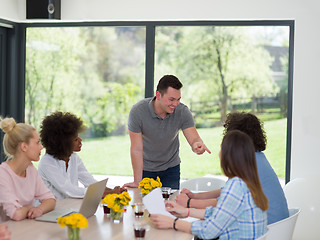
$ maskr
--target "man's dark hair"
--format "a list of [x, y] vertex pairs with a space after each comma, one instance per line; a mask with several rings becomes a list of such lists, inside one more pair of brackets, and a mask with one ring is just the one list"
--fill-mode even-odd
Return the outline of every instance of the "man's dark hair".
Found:
[[79, 133], [85, 130], [82, 120], [76, 116], [68, 112], [65, 113], [57, 111], [45, 117], [42, 122], [40, 128], [40, 135], [42, 144], [46, 149], [46, 153], [47, 153], [53, 156], [57, 159], [61, 160], [66, 157], [69, 157], [73, 152], [73, 140], [77, 137]]
[[263, 151], [266, 149], [267, 139], [263, 126], [263, 122], [262, 122], [254, 115], [250, 113], [240, 112], [235, 112], [227, 115], [227, 118], [224, 125], [224, 135], [225, 135], [230, 131], [235, 130], [239, 130], [249, 135], [252, 140], [254, 144], [256, 152], [257, 151]]
[[168, 88], [171, 87], [177, 90], [181, 89], [183, 86], [179, 79], [176, 76], [172, 75], [164, 75], [159, 81], [156, 91], [159, 91], [161, 94], [162, 95], [166, 93]]

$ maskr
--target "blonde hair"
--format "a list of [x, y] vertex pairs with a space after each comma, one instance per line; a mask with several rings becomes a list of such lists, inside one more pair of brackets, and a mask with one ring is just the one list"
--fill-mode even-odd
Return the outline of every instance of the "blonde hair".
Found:
[[4, 151], [8, 159], [12, 159], [12, 158], [16, 153], [18, 149], [19, 144], [23, 142], [29, 143], [29, 141], [33, 136], [33, 131], [35, 131], [35, 128], [27, 124], [22, 123], [18, 123], [17, 125], [16, 121], [12, 118], [6, 118], [2, 119], [0, 116], [0, 128], [2, 129], [5, 134], [3, 140], [3, 145]]

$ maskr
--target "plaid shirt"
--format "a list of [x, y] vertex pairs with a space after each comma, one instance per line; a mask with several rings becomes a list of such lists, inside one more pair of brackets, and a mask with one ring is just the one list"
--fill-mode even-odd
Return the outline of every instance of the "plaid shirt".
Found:
[[237, 177], [235, 177], [228, 180], [226, 184], [222, 190], [216, 207], [207, 207], [205, 213], [204, 220], [192, 222], [191, 233], [203, 239], [210, 239], [218, 237], [220, 240], [231, 239], [255, 239], [267, 232], [267, 213], [263, 211], [258, 207], [255, 204], [249, 189], [244, 181]]

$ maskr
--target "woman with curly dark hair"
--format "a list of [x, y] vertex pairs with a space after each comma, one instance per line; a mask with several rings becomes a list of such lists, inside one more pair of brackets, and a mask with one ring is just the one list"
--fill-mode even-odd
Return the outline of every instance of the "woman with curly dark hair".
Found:
[[[38, 168], [39, 173], [47, 186], [56, 196], [60, 200], [69, 197], [80, 198], [84, 197], [87, 187], [96, 181], [90, 173], [88, 172], [81, 159], [76, 153], [77, 152], [81, 151], [82, 143], [82, 139], [77, 135], [85, 130], [82, 120], [76, 116], [68, 112], [55, 112], [44, 118], [41, 125], [40, 135], [43, 146], [46, 148], [46, 154], [41, 159]], [[109, 193], [119, 193], [124, 190], [117, 186], [114, 189], [106, 188], [104, 196]], [[85, 187], [78, 186], [78, 181], [82, 183]]]
[[[254, 115], [250, 113], [240, 112], [229, 113], [224, 126], [224, 135], [233, 130], [239, 130], [247, 134], [252, 140], [254, 144], [257, 167], [259, 177], [264, 193], [269, 201], [269, 209], [267, 210], [268, 216], [268, 224], [270, 224], [281, 220], [289, 216], [288, 208], [286, 199], [278, 178], [263, 152], [266, 148], [267, 138], [263, 127], [263, 123]], [[217, 202], [217, 199], [220, 195], [221, 189], [214, 190], [209, 192], [201, 193], [193, 193], [189, 190], [183, 189], [180, 195], [177, 196], [176, 200], [180, 205], [185, 206], [189, 203], [189, 207], [200, 208], [204, 208], [207, 206], [215, 206]]]

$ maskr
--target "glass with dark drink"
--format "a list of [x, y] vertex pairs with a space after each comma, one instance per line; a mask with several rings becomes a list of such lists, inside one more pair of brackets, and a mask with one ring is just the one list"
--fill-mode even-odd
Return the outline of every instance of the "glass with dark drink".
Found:
[[168, 200], [170, 196], [171, 190], [171, 188], [169, 187], [162, 187], [162, 195], [165, 200]]
[[138, 217], [142, 217], [144, 213], [145, 212], [135, 212], [135, 216]]
[[138, 228], [134, 229], [136, 239], [137, 238], [144, 238], [145, 236], [146, 229], [145, 228], [141, 228], [137, 229]]
[[104, 213], [105, 214], [110, 215], [110, 208], [105, 204], [103, 205]]
[[140, 203], [135, 203], [135, 209], [134, 207], [135, 216], [138, 217], [143, 217], [145, 209], [145, 207], [143, 203], [139, 202]]
[[145, 237], [146, 231], [146, 223], [143, 221], [137, 221], [133, 223], [134, 230], [134, 234], [136, 239], [143, 239]]

